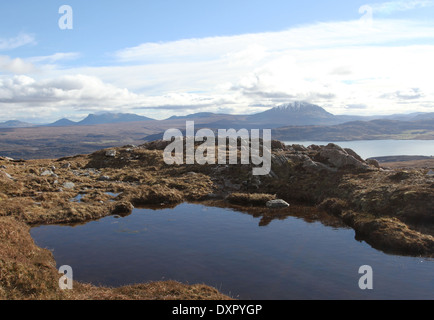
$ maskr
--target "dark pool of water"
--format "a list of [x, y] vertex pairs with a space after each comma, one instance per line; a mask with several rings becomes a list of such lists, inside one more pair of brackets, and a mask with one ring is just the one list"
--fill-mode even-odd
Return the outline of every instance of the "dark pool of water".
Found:
[[[44, 226], [32, 228], [31, 234], [39, 246], [52, 249], [58, 265], [70, 265], [73, 269], [74, 280], [100, 285], [115, 286], [161, 280], [175, 280], [186, 283], [206, 283], [235, 298], [244, 299], [272, 299], [276, 300], [297, 299], [434, 299], [434, 260], [419, 258], [388, 255], [374, 249], [365, 243], [356, 241], [354, 231], [350, 229], [326, 227], [319, 222], [308, 223], [302, 219], [290, 217], [284, 220], [275, 220], [266, 226], [258, 226], [259, 219], [246, 214], [226, 209], [184, 203], [173, 209], [154, 210], [146, 209], [135, 209], [131, 215], [123, 218], [110, 217], [78, 226]], [[358, 272], [361, 265], [370, 265], [373, 270], [373, 290], [360, 290], [358, 283], [361, 276]]]

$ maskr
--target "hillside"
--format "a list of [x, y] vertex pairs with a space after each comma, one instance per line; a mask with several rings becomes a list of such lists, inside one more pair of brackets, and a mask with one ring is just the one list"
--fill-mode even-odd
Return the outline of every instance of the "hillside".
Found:
[[350, 122], [342, 124], [330, 126], [291, 126], [278, 128], [273, 130], [273, 138], [281, 140], [293, 140], [340, 141], [363, 140], [405, 139], [426, 140], [434, 140], [434, 119], [429, 120], [411, 121], [382, 120], [362, 121]]

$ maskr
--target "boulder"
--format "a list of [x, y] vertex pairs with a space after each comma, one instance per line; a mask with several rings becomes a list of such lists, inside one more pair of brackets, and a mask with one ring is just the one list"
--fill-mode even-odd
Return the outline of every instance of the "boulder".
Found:
[[327, 160], [327, 162], [337, 168], [350, 167], [357, 169], [367, 171], [365, 170], [370, 170], [370, 167], [363, 161], [357, 159], [342, 148], [336, 145], [331, 143], [320, 150], [319, 154], [320, 158]]
[[46, 170], [40, 174], [42, 175], [40, 176], [52, 176], [54, 174], [52, 170]]
[[271, 200], [266, 203], [266, 206], [269, 208], [285, 208], [290, 206], [287, 202], [281, 199], [276, 199], [278, 200]]
[[367, 164], [373, 166], [377, 168], [381, 168], [381, 167], [378, 161], [374, 159], [369, 159], [365, 162], [367, 162]]
[[116, 157], [116, 150], [107, 150], [105, 154], [106, 157]]
[[74, 189], [75, 185], [74, 183], [70, 182], [66, 182], [63, 184], [63, 188], [68, 189]]

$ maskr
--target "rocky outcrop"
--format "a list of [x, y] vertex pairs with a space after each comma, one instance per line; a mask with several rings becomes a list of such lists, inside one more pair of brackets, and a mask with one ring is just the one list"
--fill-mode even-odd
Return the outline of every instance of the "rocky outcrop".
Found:
[[339, 169], [344, 168], [352, 168], [357, 170], [366, 171], [371, 170], [371, 167], [354, 152], [350, 149], [344, 149], [337, 145], [333, 144], [330, 144], [320, 149], [316, 157], [320, 162], [327, 164], [331, 166]]

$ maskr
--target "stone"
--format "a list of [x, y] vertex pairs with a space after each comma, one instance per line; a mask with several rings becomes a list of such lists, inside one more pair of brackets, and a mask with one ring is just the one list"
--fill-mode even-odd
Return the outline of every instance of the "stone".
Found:
[[75, 184], [71, 182], [66, 182], [63, 184], [63, 188], [68, 189], [73, 189], [75, 186]]
[[307, 148], [302, 145], [297, 144], [293, 144], [295, 145], [292, 145], [292, 148], [296, 151], [301, 151], [303, 152], [308, 150]]
[[351, 155], [346, 151], [340, 147], [332, 143], [321, 149], [319, 153], [320, 157], [327, 160], [330, 164], [337, 168], [342, 168], [347, 166], [362, 170], [370, 170], [369, 165], [357, 159]]
[[329, 167], [322, 163], [313, 161], [313, 160], [308, 157], [304, 160], [303, 164], [303, 168], [309, 171], [320, 171], [325, 170], [331, 172], [336, 172], [337, 170], [338, 169]]
[[0, 174], [4, 176], [8, 179], [13, 180], [12, 176], [9, 174], [3, 171], [0, 171]]
[[280, 141], [276, 140], [272, 140], [271, 143], [271, 149], [274, 150], [284, 150], [286, 147], [284, 143]]
[[363, 159], [353, 150], [349, 148], [344, 148], [344, 149], [348, 154], [352, 156], [357, 160], [361, 162], [364, 162], [364, 159]]
[[99, 181], [109, 181], [111, 178], [109, 176], [103, 175], [99, 177], [98, 180]]
[[434, 171], [432, 170], [431, 170], [426, 174], [429, 176], [434, 176]]
[[110, 157], [116, 157], [116, 150], [107, 150], [105, 154], [105, 156]]
[[366, 161], [368, 165], [371, 165], [377, 168], [381, 168], [380, 164], [379, 163], [376, 159], [369, 159]]
[[61, 168], [65, 169], [69, 169], [71, 166], [71, 164], [70, 163], [66, 163], [62, 165]]
[[46, 170], [40, 174], [42, 175], [40, 176], [52, 176], [54, 173], [50, 170]]
[[266, 206], [269, 208], [285, 208], [290, 206], [287, 202], [281, 199], [276, 199], [278, 200], [271, 200], [266, 203]]

